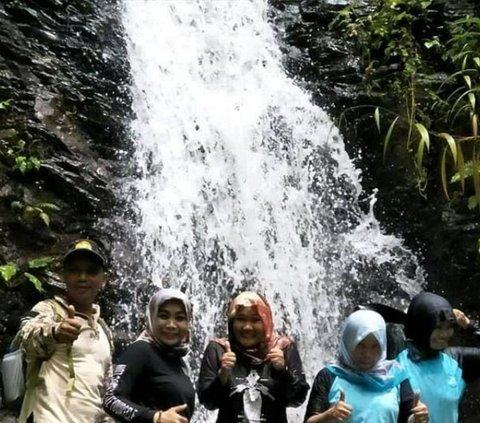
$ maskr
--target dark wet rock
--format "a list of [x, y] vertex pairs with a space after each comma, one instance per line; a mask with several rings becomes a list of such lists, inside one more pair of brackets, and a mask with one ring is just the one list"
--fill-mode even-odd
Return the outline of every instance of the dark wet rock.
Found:
[[[320, 0], [286, 1], [272, 0], [271, 18], [278, 30], [287, 71], [301, 85], [311, 92], [313, 101], [330, 112], [333, 119], [337, 119], [347, 109], [345, 124], [341, 128], [351, 157], [362, 156], [356, 163], [362, 168], [363, 182], [366, 196], [378, 188], [376, 215], [386, 230], [405, 239], [406, 245], [418, 252], [419, 258], [427, 273], [427, 288], [445, 294], [454, 305], [463, 309], [478, 319], [480, 307], [480, 293], [478, 288], [480, 256], [478, 250], [480, 221], [477, 213], [471, 213], [463, 207], [453, 207], [446, 203], [437, 175], [433, 175], [426, 190], [427, 200], [420, 195], [416, 185], [415, 172], [411, 159], [405, 152], [403, 146], [394, 147], [387, 163], [382, 164], [382, 143], [376, 134], [371, 132], [371, 117], [366, 116], [365, 109], [355, 110], [349, 108], [379, 103], [395, 109], [395, 105], [385, 95], [374, 99], [362, 90], [361, 79], [361, 62], [352, 45], [343, 41], [329, 26], [343, 6]], [[449, 20], [480, 13], [480, 3], [475, 0], [448, 2], [444, 11]], [[478, 389], [471, 389], [465, 402], [462, 421], [469, 423], [477, 421], [476, 414]], [[387, 81], [397, 65], [393, 64], [376, 70], [377, 76]], [[361, 297], [361, 293], [353, 294]]]
[[[114, 234], [99, 222], [108, 221], [116, 202], [112, 192], [112, 178], [126, 171], [116, 160], [128, 156], [129, 146], [123, 141], [128, 137], [125, 124], [130, 116], [129, 71], [119, 13], [119, 0], [3, 0], [0, 4], [0, 102], [12, 98], [11, 108], [0, 111], [0, 266], [8, 262], [22, 264], [29, 258], [60, 254], [67, 244], [79, 236], [92, 236], [100, 242], [108, 253]], [[479, 256], [477, 250], [478, 218], [466, 210], [454, 209], [447, 205], [434, 181], [428, 186], [428, 202], [417, 193], [414, 179], [404, 176], [412, 173], [412, 163], [398, 148], [395, 166], [381, 163], [381, 147], [370, 131], [365, 114], [353, 113], [347, 119], [360, 125], [349, 124], [343, 129], [350, 155], [362, 156], [363, 184], [367, 195], [379, 187], [377, 214], [386, 229], [405, 238], [407, 245], [418, 251], [428, 274], [429, 287], [445, 293], [454, 304], [472, 313], [478, 313], [480, 302], [476, 283], [479, 279]], [[369, 98], [361, 87], [361, 62], [353, 53], [353, 48], [329, 28], [344, 4], [320, 0], [271, 0], [270, 17], [278, 32], [287, 73], [312, 94], [312, 99], [336, 118], [349, 107], [368, 103]], [[6, 291], [0, 280], [0, 353], [4, 351], [24, 310], [44, 296], [27, 283]], [[21, 140], [25, 141], [27, 154], [39, 157], [42, 163], [39, 170], [25, 175], [13, 168], [14, 160], [1, 153], [5, 147], [14, 148]], [[475, 0], [449, 2], [445, 12], [452, 17], [480, 13], [480, 2]], [[25, 206], [53, 202], [60, 210], [51, 214], [49, 228], [35, 215], [25, 214]], [[61, 286], [55, 267], [41, 274], [49, 293]], [[111, 290], [101, 308], [111, 314], [116, 296], [123, 294]], [[387, 67], [376, 70], [386, 80], [394, 68]], [[134, 254], [126, 254], [125, 265], [136, 266]], [[120, 221], [133, 216], [114, 216]]]
[[117, 1], [97, 2], [64, 1], [22, 2], [12, 0], [3, 2], [0, 15], [0, 100], [13, 99], [11, 109], [0, 111], [0, 128], [4, 139], [7, 132], [17, 131], [17, 140], [22, 139], [35, 146], [36, 153], [43, 163], [39, 173], [26, 179], [36, 179], [60, 201], [64, 200], [87, 214], [102, 214], [111, 209], [113, 199], [110, 186], [111, 176], [106, 169], [113, 167], [103, 162], [114, 160], [116, 148], [122, 147], [125, 134], [124, 120], [129, 114], [128, 69]]
[[[5, 0], [0, 3], [0, 103], [11, 99], [10, 107], [0, 110], [0, 266], [10, 262], [23, 269], [29, 259], [44, 256], [59, 256], [70, 242], [79, 237], [92, 237], [105, 247], [107, 255], [113, 234], [98, 226], [99, 219], [109, 216], [115, 205], [112, 183], [119, 151], [125, 153], [126, 125], [130, 116], [129, 71], [121, 24], [119, 1], [45, 0], [39, 2], [31, 1]], [[17, 286], [6, 289], [4, 281], [0, 279], [0, 326], [0, 356], [4, 351], [16, 329], [19, 317], [36, 302], [59, 287], [58, 264], [47, 270], [36, 271], [47, 292], [39, 293], [20, 273]], [[40, 168], [23, 174], [16, 166], [16, 156], [40, 159]], [[107, 300], [103, 305], [107, 315], [110, 305]]]

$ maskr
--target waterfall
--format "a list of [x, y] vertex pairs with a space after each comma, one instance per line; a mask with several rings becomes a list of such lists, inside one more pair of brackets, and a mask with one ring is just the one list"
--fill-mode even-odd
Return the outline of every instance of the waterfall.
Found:
[[[138, 319], [154, 286], [175, 286], [185, 290], [192, 299], [194, 308], [193, 351], [190, 363], [194, 376], [205, 345], [214, 334], [224, 334], [226, 326], [225, 305], [233, 293], [249, 289], [265, 294], [273, 307], [276, 327], [297, 339], [309, 381], [325, 362], [334, 357], [339, 322], [357, 301], [378, 300], [385, 295], [401, 299], [418, 290], [423, 277], [414, 256], [403, 247], [400, 239], [383, 233], [373, 213], [375, 196], [362, 195], [359, 172], [345, 151], [343, 140], [325, 112], [311, 102], [309, 95], [286, 75], [274, 29], [268, 22], [268, 4], [266, 0], [219, 1], [215, 0], [124, 0], [123, 17], [132, 72], [133, 105], [136, 116], [131, 123], [133, 154], [125, 158], [133, 168], [131, 175], [120, 181], [119, 196], [127, 199], [131, 207], [122, 238], [114, 252], [120, 264], [118, 270], [123, 288], [129, 297], [118, 314], [116, 326], [132, 332], [138, 331]], [[210, 412], [198, 411], [194, 419], [198, 422], [213, 421]], [[303, 412], [296, 410], [291, 415], [300, 416]]]

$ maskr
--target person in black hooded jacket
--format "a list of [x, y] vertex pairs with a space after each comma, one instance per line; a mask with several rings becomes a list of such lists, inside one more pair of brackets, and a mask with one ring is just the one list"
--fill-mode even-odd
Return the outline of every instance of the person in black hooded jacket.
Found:
[[453, 334], [455, 323], [467, 330], [471, 326], [468, 318], [460, 311], [452, 308], [446, 299], [438, 295], [427, 292], [422, 292], [414, 297], [408, 309], [405, 324], [405, 334], [408, 340], [407, 348], [400, 353], [397, 359], [407, 371], [413, 389], [420, 393], [420, 400], [428, 407], [430, 418], [430, 423], [457, 423], [459, 403], [463, 395], [466, 385], [480, 378], [480, 348], [468, 347], [448, 347], [448, 343]]

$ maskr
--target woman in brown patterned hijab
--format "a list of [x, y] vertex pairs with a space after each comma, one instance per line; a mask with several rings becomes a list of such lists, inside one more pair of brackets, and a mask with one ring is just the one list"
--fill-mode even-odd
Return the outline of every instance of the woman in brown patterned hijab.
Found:
[[228, 308], [228, 337], [216, 338], [209, 343], [203, 358], [198, 385], [199, 400], [209, 409], [219, 409], [217, 423], [251, 423], [255, 422], [276, 423], [287, 423], [286, 408], [299, 406], [305, 399], [308, 389], [299, 355], [294, 342], [291, 338], [277, 334], [274, 329], [272, 312], [267, 300], [262, 296], [253, 292], [244, 292], [233, 299]]

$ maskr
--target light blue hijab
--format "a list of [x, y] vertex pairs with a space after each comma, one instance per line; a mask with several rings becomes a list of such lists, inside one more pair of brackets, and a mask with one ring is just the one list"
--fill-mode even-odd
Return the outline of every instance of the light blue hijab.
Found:
[[[384, 320], [381, 315], [376, 312], [369, 310], [360, 310], [351, 314], [346, 320], [343, 325], [339, 350], [339, 354], [338, 363], [326, 367], [335, 375], [356, 384], [363, 385], [371, 389], [381, 391], [386, 390], [398, 385], [404, 380], [408, 378], [407, 374], [399, 364], [395, 361], [390, 361], [386, 360], [386, 325]], [[371, 333], [379, 343], [381, 350], [381, 355], [378, 361], [373, 368], [367, 371], [363, 371], [356, 369], [352, 358], [352, 354], [357, 345], [365, 339]]]

